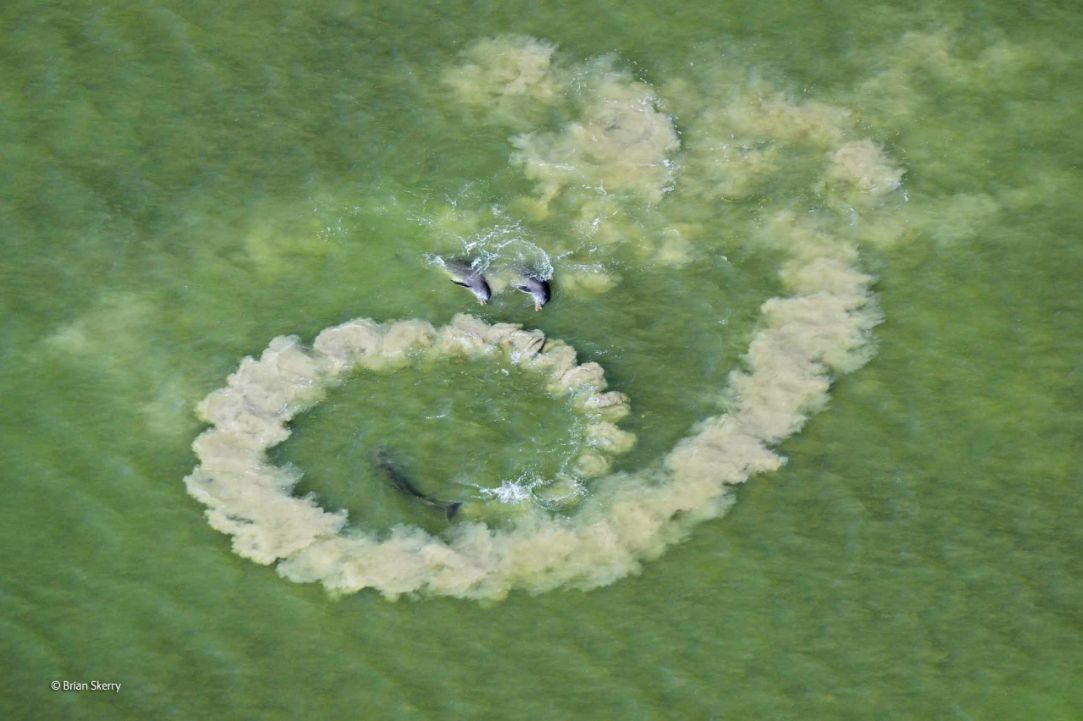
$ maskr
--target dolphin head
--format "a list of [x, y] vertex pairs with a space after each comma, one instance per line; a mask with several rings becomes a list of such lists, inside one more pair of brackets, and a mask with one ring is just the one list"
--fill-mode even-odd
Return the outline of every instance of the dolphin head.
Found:
[[517, 290], [528, 294], [534, 299], [535, 311], [540, 311], [544, 305], [549, 302], [551, 295], [551, 290], [549, 282], [540, 276], [530, 273], [524, 273], [520, 278], [516, 286]]
[[491, 298], [491, 289], [485, 278], [479, 274], [466, 286], [474, 295], [477, 299], [480, 305], [485, 305]]

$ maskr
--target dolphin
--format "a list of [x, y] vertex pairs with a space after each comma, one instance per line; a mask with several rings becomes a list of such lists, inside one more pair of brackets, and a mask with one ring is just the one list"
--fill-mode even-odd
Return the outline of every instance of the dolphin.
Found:
[[520, 291], [529, 294], [534, 300], [535, 311], [540, 311], [545, 304], [549, 302], [551, 295], [551, 290], [549, 282], [535, 273], [527, 271], [521, 274], [515, 288]]
[[450, 278], [452, 282], [470, 290], [482, 305], [486, 304], [491, 298], [491, 289], [484, 275], [474, 267], [473, 263], [459, 259], [440, 258], [440, 262]]
[[443, 510], [446, 518], [450, 520], [454, 517], [462, 506], [462, 502], [454, 502], [448, 503], [440, 501], [422, 492], [406, 477], [397, 469], [390, 459], [386, 449], [378, 446], [373, 453], [373, 460], [375, 465], [391, 482], [398, 490], [417, 499], [424, 505]]

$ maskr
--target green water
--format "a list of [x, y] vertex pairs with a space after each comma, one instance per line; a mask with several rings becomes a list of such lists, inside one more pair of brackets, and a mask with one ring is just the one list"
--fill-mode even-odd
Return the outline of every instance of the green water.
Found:
[[[0, 718], [107, 718], [570, 718], [1083, 719], [1083, 563], [1083, 475], [1083, 217], [1078, 209], [1083, 11], [1069, 4], [706, 4], [667, 8], [655, 2], [553, 9], [529, 2], [435, 7], [337, 3], [254, 4], [8, 3], [0, 11], [0, 370], [5, 503], [0, 532]], [[189, 446], [202, 427], [192, 407], [275, 335], [295, 333], [310, 342], [321, 328], [357, 316], [447, 321], [457, 311], [539, 327], [604, 366], [611, 386], [631, 396], [637, 446], [616, 463], [627, 470], [657, 461], [698, 420], [718, 412], [721, 389], [757, 327], [760, 302], [778, 293], [775, 253], [745, 241], [780, 194], [809, 205], [802, 167], [735, 203], [708, 202], [677, 189], [664, 213], [703, 226], [696, 263], [664, 268], [626, 244], [600, 259], [621, 281], [605, 294], [560, 293], [537, 315], [523, 295], [505, 293], [483, 308], [424, 263], [423, 253], [449, 251], [474, 230], [446, 209], [481, 212], [530, 192], [531, 184], [509, 160], [511, 130], [457, 107], [437, 80], [475, 40], [507, 32], [555, 41], [569, 63], [612, 53], [663, 94], [685, 78], [707, 104], [725, 99], [726, 87], [710, 88], [713, 63], [764, 78], [793, 97], [850, 108], [860, 128], [906, 169], [900, 240], [861, 248], [884, 314], [872, 363], [835, 383], [829, 407], [782, 447], [788, 465], [739, 489], [734, 510], [606, 589], [513, 595], [492, 605], [441, 599], [387, 601], [370, 591], [332, 601], [318, 585], [296, 585], [230, 552], [229, 539], [211, 529], [181, 481], [197, 462]], [[303, 488], [366, 527], [441, 522], [382, 487], [367, 463], [370, 438], [393, 442], [412, 472], [424, 472], [421, 454], [439, 454], [439, 490], [454, 488], [453, 469], [476, 462], [486, 478], [558, 463], [571, 433], [565, 407], [516, 392], [514, 378], [439, 364], [430, 377], [406, 372], [349, 382], [295, 424], [296, 435], [275, 451], [305, 470]], [[524, 222], [533, 243], [554, 248], [568, 228], [555, 219]], [[51, 692], [51, 680], [122, 682], [120, 693]], [[678, 97], [673, 108], [689, 154], [698, 142]], [[462, 436], [426, 418], [449, 410]]]
[[461, 360], [430, 362], [396, 373], [356, 374], [295, 425], [298, 431], [271, 456], [277, 461], [312, 470], [297, 491], [315, 493], [326, 508], [346, 508], [355, 527], [373, 530], [405, 521], [438, 532], [444, 524], [442, 515], [398, 492], [372, 464], [373, 449], [383, 448], [393, 466], [421, 492], [443, 501], [472, 504], [461, 512], [500, 521], [500, 506], [488, 500], [503, 483], [537, 484], [540, 491], [574, 463], [576, 450], [585, 446], [585, 428], [567, 399], [550, 396], [541, 380], [504, 360]]

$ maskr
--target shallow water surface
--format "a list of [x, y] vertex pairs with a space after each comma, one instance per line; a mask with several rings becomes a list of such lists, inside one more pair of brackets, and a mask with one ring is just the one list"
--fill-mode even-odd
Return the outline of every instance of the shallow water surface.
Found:
[[[322, 2], [229, 10], [214, 4], [8, 3], [0, 12], [0, 186], [4, 519], [0, 527], [0, 717], [9, 718], [830, 718], [1081, 719], [1083, 568], [1080, 563], [1083, 436], [1083, 223], [1079, 211], [1080, 9], [1054, 4], [817, 5], [815, 10], [751, 3], [666, 10], [650, 2], [554, 10], [520, 2], [460, 9]], [[576, 401], [505, 358], [414, 355], [408, 367], [352, 374], [288, 424], [293, 435], [269, 451], [272, 462], [304, 473], [292, 494], [350, 514], [344, 536], [405, 537], [428, 566], [335, 561], [321, 551], [283, 564], [284, 574], [321, 583], [294, 584], [213, 529], [183, 481], [196, 467], [197, 404], [278, 335], [312, 346], [321, 330], [359, 317], [447, 324], [458, 312], [539, 329], [604, 368], [608, 389], [628, 395], [634, 446], [612, 457], [612, 472], [579, 480], [570, 469], [591, 440]], [[499, 292], [483, 307], [431, 264], [431, 253], [482, 258]], [[466, 502], [457, 521], [396, 492], [371, 463], [382, 445], [426, 494]], [[540, 313], [508, 284], [522, 263], [553, 270], [554, 300]], [[510, 499], [483, 492], [509, 483], [542, 490], [557, 478], [583, 491], [557, 508], [537, 494]], [[719, 447], [708, 420], [739, 415], [750, 444]], [[778, 310], [768, 299], [812, 297], [850, 303], [842, 310]], [[50, 682], [121, 682], [120, 692], [50, 691]], [[760, 446], [786, 457], [778, 471], [755, 473]], [[471, 527], [484, 521], [502, 532], [485, 555]], [[436, 573], [448, 547], [470, 562]], [[786, 343], [756, 346], [773, 329]]]

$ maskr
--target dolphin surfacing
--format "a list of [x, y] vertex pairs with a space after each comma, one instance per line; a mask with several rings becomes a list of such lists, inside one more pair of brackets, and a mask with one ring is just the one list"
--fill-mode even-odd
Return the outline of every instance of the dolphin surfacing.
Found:
[[482, 306], [491, 299], [492, 291], [485, 277], [476, 266], [476, 261], [469, 261], [442, 257], [437, 259], [453, 283], [469, 290]]
[[535, 311], [540, 311], [544, 305], [548, 303], [551, 297], [551, 288], [550, 284], [546, 279], [535, 273], [530, 271], [522, 273], [515, 287], [518, 290], [531, 296], [534, 301]]
[[413, 497], [424, 505], [442, 510], [448, 520], [452, 519], [462, 506], [462, 502], [443, 502], [428, 495], [419, 490], [410, 479], [401, 473], [391, 460], [387, 450], [383, 447], [377, 447], [373, 453], [373, 462], [376, 467], [400, 492]]

